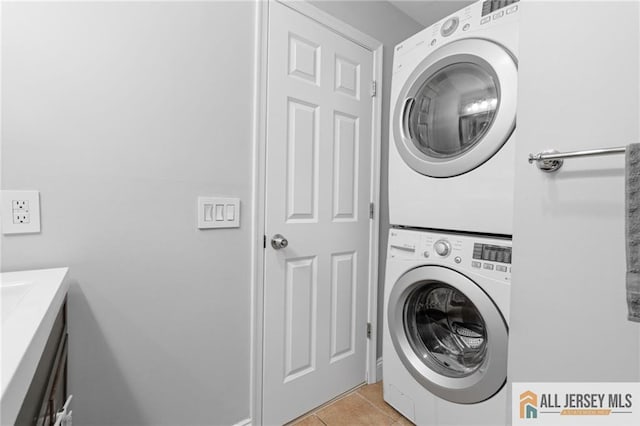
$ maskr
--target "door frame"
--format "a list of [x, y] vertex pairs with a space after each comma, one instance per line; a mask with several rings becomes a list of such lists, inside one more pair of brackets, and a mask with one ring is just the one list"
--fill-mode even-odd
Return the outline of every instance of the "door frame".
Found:
[[374, 203], [373, 217], [370, 221], [368, 304], [367, 314], [371, 329], [370, 337], [367, 341], [367, 358], [366, 379], [367, 383], [377, 382], [377, 325], [379, 226], [382, 102], [383, 44], [371, 37], [310, 4], [306, 1], [271, 0], [267, 1], [255, 0], [254, 66], [253, 75], [254, 82], [252, 129], [253, 127], [251, 234], [251, 313], [250, 410], [250, 417], [237, 425], [262, 425], [262, 419], [264, 303], [265, 206], [266, 179], [267, 101], [268, 30], [269, 6], [272, 2], [276, 1], [298, 12], [372, 52], [373, 56], [373, 78], [376, 83], [376, 95], [372, 98], [372, 138], [370, 202]]

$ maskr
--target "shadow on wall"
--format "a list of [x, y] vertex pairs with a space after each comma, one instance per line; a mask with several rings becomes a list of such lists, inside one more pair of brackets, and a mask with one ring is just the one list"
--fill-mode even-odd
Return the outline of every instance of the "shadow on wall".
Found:
[[[120, 309], [107, 297], [99, 292], [105, 287], [71, 279], [68, 299], [70, 356], [69, 361], [69, 393], [73, 395], [72, 407], [77, 424], [102, 426], [107, 425], [135, 426], [140, 425], [185, 425], [185, 413], [192, 413], [192, 417], [201, 419], [210, 417], [212, 425], [217, 418], [211, 407], [224, 407], [226, 394], [213, 391], [206, 395], [184, 393], [185, 383], [189, 384], [185, 389], [202, 390], [213, 381], [224, 380], [221, 370], [214, 365], [201, 365], [194, 369], [193, 364], [200, 354], [195, 352], [192, 357], [184, 356], [184, 352], [178, 349], [183, 345], [171, 331], [150, 333], [141, 326], [140, 312], [146, 308], [142, 305], [139, 310]], [[165, 318], [183, 331], [186, 336], [191, 336], [189, 326], [180, 320], [181, 314], [167, 311]], [[166, 402], [175, 401], [180, 397], [179, 407]], [[125, 360], [120, 360], [116, 354], [126, 354], [121, 356]], [[151, 296], [147, 302], [154, 304]], [[92, 397], [100, 394], [99, 400]], [[167, 327], [166, 323], [157, 327]], [[81, 388], [82, 392], [74, 393]]]
[[[111, 420], [113, 424], [125, 424], [125, 418], [130, 425], [134, 419], [136, 424], [144, 424], [143, 414], [137, 405], [132, 391], [128, 386], [126, 376], [120, 367], [113, 351], [110, 347], [106, 338], [78, 281], [74, 279], [70, 281], [68, 297], [69, 332], [69, 345], [74, 348], [69, 351], [69, 394], [73, 395], [72, 409], [76, 418], [83, 419], [82, 424], [90, 425], [83, 413], [92, 413], [98, 418]], [[74, 392], [81, 377], [86, 392], [81, 393]], [[87, 383], [95, 390], [87, 392]], [[101, 395], [100, 399], [91, 398], [91, 395]], [[113, 311], [115, 316], [120, 314]]]

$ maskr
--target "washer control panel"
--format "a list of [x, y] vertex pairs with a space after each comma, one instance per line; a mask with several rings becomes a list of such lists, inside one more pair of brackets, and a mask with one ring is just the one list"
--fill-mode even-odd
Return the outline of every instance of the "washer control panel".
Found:
[[453, 16], [445, 21], [442, 25], [440, 30], [440, 34], [444, 37], [447, 37], [454, 33], [457, 28], [458, 28], [460, 21], [458, 17], [457, 16]]
[[395, 228], [390, 230], [387, 255], [389, 259], [413, 261], [419, 260], [427, 264], [440, 264], [461, 271], [471, 272], [510, 282], [511, 276], [512, 248], [510, 239], [468, 234], [456, 234]]
[[447, 257], [451, 252], [451, 245], [449, 241], [445, 239], [440, 239], [433, 246], [435, 251], [439, 256], [443, 257]]

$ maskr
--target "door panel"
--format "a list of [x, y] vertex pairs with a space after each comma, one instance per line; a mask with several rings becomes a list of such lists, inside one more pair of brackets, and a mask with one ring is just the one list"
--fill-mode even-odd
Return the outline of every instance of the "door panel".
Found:
[[372, 157], [372, 99], [367, 91], [373, 76], [373, 54], [329, 29], [278, 2], [271, 2], [269, 8], [269, 30], [265, 218], [265, 230], [268, 238], [280, 233], [288, 239], [288, 246], [276, 250], [268, 243], [265, 252], [265, 281], [263, 377], [263, 422], [268, 425], [285, 423], [365, 381], [366, 361], [366, 324], [369, 265], [369, 207]]
[[357, 275], [357, 252], [340, 254], [332, 254], [331, 287], [332, 291], [331, 298], [331, 363], [336, 362], [343, 358], [353, 355], [355, 348], [356, 325], [355, 320], [357, 309], [356, 305]]
[[356, 155], [359, 151], [359, 145], [358, 132], [359, 122], [358, 117], [348, 115], [338, 112], [334, 112], [334, 125], [335, 133], [334, 137], [333, 182], [333, 219], [342, 221], [347, 220], [353, 221], [357, 220], [358, 190], [358, 159]]
[[285, 332], [284, 336], [285, 342], [285, 366], [284, 383], [288, 382], [308, 373], [315, 369], [315, 333], [316, 325], [317, 285], [316, 257], [288, 259], [286, 263], [285, 272], [286, 281], [284, 298], [285, 306]]
[[316, 130], [318, 125], [318, 106], [303, 101], [289, 98], [288, 103], [286, 125], [288, 130], [286, 160], [287, 158], [287, 172], [285, 186], [287, 190], [287, 203], [288, 209], [287, 219], [289, 223], [301, 220], [317, 222], [318, 194], [318, 135]]

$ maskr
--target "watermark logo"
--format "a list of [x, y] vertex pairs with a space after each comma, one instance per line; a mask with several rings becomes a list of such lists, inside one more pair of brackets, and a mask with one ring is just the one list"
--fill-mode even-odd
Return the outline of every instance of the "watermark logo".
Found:
[[565, 382], [547, 383], [512, 383], [512, 426], [519, 426], [621, 426], [640, 425], [640, 399], [640, 383], [627, 382], [619, 383], [604, 382], [602, 383], [584, 382], [575, 383]]
[[519, 415], [520, 419], [534, 419], [538, 417], [538, 395], [530, 390], [528, 390], [520, 394], [520, 398]]

